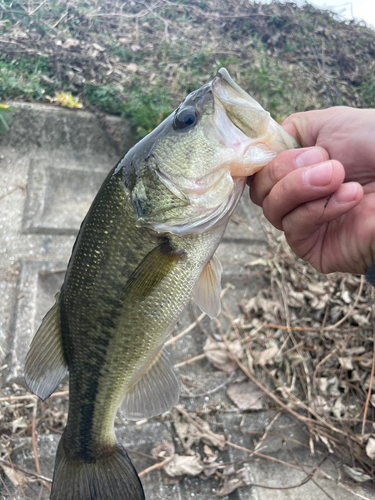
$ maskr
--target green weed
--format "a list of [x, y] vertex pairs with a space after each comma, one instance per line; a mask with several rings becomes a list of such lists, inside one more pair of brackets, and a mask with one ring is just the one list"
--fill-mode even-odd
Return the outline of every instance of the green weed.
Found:
[[375, 78], [373, 75], [369, 76], [368, 76], [366, 80], [359, 86], [358, 92], [360, 96], [360, 98], [366, 108], [367, 107], [374, 108], [375, 106]]
[[7, 105], [3, 103], [0, 103], [0, 133], [4, 133], [8, 131], [9, 129], [8, 121], [6, 117], [7, 114], [13, 112], [14, 110], [12, 109]]
[[[47, 75], [48, 66], [46, 62], [40, 59], [37, 60], [25, 59], [8, 62], [4, 61], [0, 61], [0, 98], [4, 99], [21, 96], [26, 98], [39, 99], [44, 99], [45, 95], [53, 92], [57, 84], [51, 83], [51, 79]], [[45, 79], [42, 78], [44, 74]]]
[[107, 112], [120, 115], [128, 119], [137, 131], [139, 137], [145, 136], [173, 111], [172, 101], [165, 89], [161, 87], [156, 87], [150, 90], [140, 81], [131, 85], [127, 92], [123, 88], [116, 85], [109, 85], [95, 86], [90, 84], [86, 86], [84, 92], [90, 103], [101, 108]]

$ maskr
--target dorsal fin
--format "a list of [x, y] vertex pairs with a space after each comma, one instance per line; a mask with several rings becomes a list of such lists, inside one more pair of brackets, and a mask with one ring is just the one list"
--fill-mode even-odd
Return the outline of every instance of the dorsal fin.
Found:
[[44, 318], [41, 325], [33, 338], [25, 363], [25, 379], [30, 390], [44, 401], [53, 393], [68, 371], [67, 364], [63, 352], [60, 321], [60, 310], [59, 293], [56, 297], [56, 302]]

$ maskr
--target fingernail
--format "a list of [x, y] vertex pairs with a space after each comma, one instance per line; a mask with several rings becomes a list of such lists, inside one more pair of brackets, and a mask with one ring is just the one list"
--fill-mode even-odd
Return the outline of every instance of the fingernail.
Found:
[[337, 192], [335, 193], [333, 197], [335, 202], [338, 203], [345, 203], [352, 202], [356, 197], [358, 189], [358, 185], [355, 183], [347, 183], [342, 185], [341, 185]]
[[295, 160], [295, 164], [297, 168], [304, 167], [316, 164], [322, 162], [324, 159], [323, 154], [321, 150], [317, 148], [313, 148], [305, 152], [298, 156]]
[[330, 161], [325, 163], [321, 164], [306, 170], [304, 174], [305, 179], [310, 185], [320, 187], [328, 185], [330, 183], [332, 176], [332, 165]]

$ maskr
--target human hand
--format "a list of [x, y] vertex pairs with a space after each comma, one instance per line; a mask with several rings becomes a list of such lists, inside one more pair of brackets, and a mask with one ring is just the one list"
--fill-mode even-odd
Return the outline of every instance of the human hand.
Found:
[[280, 154], [252, 178], [250, 186], [250, 195], [253, 202], [261, 206], [267, 219], [277, 228], [284, 231], [289, 244], [296, 255], [312, 264], [319, 272], [326, 273], [338, 271], [364, 274], [375, 259], [375, 109], [363, 110], [344, 107], [338, 107], [325, 110], [293, 114], [283, 123], [283, 127], [300, 143], [303, 149], [289, 150]]

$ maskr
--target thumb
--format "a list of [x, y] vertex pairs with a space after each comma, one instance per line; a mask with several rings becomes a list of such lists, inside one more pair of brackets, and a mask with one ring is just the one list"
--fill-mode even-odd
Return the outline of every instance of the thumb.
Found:
[[310, 147], [316, 145], [319, 128], [319, 124], [321, 116], [321, 110], [310, 111], [297, 113], [291, 115], [282, 123], [282, 127], [303, 147]]

